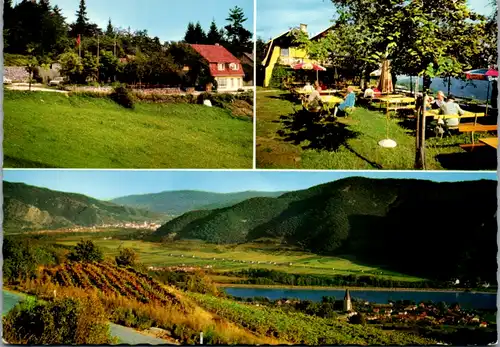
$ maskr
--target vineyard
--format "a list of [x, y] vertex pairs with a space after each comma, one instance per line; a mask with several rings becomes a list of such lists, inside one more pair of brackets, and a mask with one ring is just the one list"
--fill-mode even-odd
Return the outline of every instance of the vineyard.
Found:
[[158, 281], [147, 275], [130, 268], [125, 269], [104, 263], [66, 263], [56, 267], [43, 270], [42, 279], [62, 286], [73, 286], [85, 289], [97, 289], [105, 294], [112, 294], [125, 297], [136, 300], [143, 303], [156, 303], [172, 305], [181, 305], [181, 303], [174, 294], [167, 291]]
[[192, 293], [190, 296], [194, 299], [204, 308], [213, 313], [257, 334], [280, 339], [293, 344], [300, 344], [315, 345], [326, 344], [330, 345], [343, 344], [372, 345], [422, 345], [437, 344], [433, 340], [420, 337], [412, 334], [393, 331], [385, 331], [372, 327], [351, 324], [338, 320], [315, 317], [300, 313], [285, 313], [279, 309], [264, 307], [257, 307], [250, 304], [237, 303], [230, 300]]

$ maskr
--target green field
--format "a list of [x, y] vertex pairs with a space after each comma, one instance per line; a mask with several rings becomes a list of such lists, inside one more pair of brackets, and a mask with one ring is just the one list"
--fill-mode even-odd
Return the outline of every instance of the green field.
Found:
[[[358, 170], [381, 169], [405, 170], [414, 169], [415, 155], [415, 146], [414, 123], [401, 117], [391, 117], [389, 125], [389, 137], [397, 142], [397, 148], [383, 148], [378, 145], [379, 141], [386, 138], [386, 117], [382, 112], [369, 110], [359, 106], [354, 113], [346, 118], [339, 118], [337, 122], [322, 123], [300, 119], [294, 115], [295, 110], [301, 110], [300, 104], [289, 101], [289, 93], [282, 91], [257, 89], [257, 122], [257, 167], [273, 169], [295, 168], [308, 169], [354, 169]], [[469, 154], [460, 148], [459, 144], [470, 143], [470, 136], [463, 134], [441, 139], [429, 137], [426, 143], [426, 168], [430, 170], [455, 169], [468, 170], [496, 169], [495, 151], [487, 147]]]
[[190, 104], [158, 104], [136, 103], [134, 110], [128, 110], [105, 98], [97, 98], [46, 92], [26, 92], [4, 91], [4, 167], [104, 168], [252, 168], [252, 122], [250, 118], [233, 116], [227, 109]]
[[[139, 255], [141, 262], [148, 266], [173, 266], [185, 264], [187, 266], [202, 266], [211, 265], [215, 271], [236, 271], [251, 268], [271, 269], [295, 274], [340, 275], [355, 274], [374, 275], [387, 279], [407, 281], [419, 281], [423, 279], [390, 271], [376, 267], [361, 264], [347, 258], [322, 256], [291, 249], [278, 251], [275, 246], [259, 244], [229, 245], [220, 245], [208, 244], [196, 241], [177, 241], [173, 243], [164, 245], [150, 242], [131, 240], [105, 240], [101, 237], [93, 237], [96, 244], [102, 247], [106, 255], [113, 256], [118, 255], [118, 246], [133, 248]], [[81, 238], [80, 236], [60, 237], [56, 243], [74, 246]], [[228, 280], [218, 276], [217, 280], [224, 283]]]

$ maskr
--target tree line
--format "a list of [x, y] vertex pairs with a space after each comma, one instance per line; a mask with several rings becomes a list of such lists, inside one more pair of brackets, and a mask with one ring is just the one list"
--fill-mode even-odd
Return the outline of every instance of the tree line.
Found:
[[57, 62], [61, 64], [61, 72], [71, 83], [82, 84], [90, 81], [105, 83], [120, 82], [130, 84], [148, 84], [172, 86], [201, 86], [214, 82], [210, 74], [208, 64], [189, 44], [194, 43], [220, 43], [230, 50], [234, 55], [239, 56], [244, 52], [251, 52], [251, 33], [243, 27], [243, 23], [247, 20], [241, 8], [236, 7], [230, 10], [226, 27], [218, 29], [214, 21], [207, 35], [199, 24], [188, 24], [184, 40], [177, 42], [161, 42], [158, 37], [151, 37], [146, 30], [133, 31], [129, 28], [125, 29], [114, 26], [110, 18], [105, 30], [88, 19], [85, 0], [80, 0], [75, 23], [68, 23], [57, 5], [52, 6], [49, 0], [23, 0], [14, 6], [12, 0], [4, 0], [4, 52], [8, 55], [19, 55], [24, 57], [23, 61], [29, 73], [37, 77], [36, 69], [40, 66], [46, 68]]

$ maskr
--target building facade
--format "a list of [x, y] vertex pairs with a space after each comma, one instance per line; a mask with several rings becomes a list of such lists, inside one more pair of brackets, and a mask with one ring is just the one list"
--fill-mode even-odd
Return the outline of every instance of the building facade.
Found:
[[204, 58], [208, 61], [211, 75], [213, 76], [217, 84], [217, 91], [235, 91], [243, 87], [244, 83], [243, 79], [245, 75], [243, 69], [241, 61], [235, 57], [224, 47], [218, 44], [212, 45], [192, 44], [191, 46]]

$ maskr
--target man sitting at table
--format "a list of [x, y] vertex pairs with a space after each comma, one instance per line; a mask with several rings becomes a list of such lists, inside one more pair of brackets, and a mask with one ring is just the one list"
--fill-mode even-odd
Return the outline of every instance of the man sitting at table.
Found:
[[347, 94], [344, 100], [344, 102], [340, 103], [335, 109], [334, 113], [334, 117], [336, 117], [337, 113], [338, 110], [343, 111], [347, 108], [350, 107], [354, 107], [356, 98], [352, 85], [347, 88]]
[[318, 82], [314, 82], [314, 89], [305, 101], [305, 105], [308, 110], [311, 111], [318, 111], [321, 106], [321, 97], [320, 93], [322, 90]]
[[[457, 115], [463, 116], [464, 112], [459, 105], [454, 102], [454, 98], [452, 96], [448, 96], [444, 104], [440, 108], [439, 115]], [[441, 118], [438, 119], [436, 128], [436, 132], [442, 135], [449, 127], [458, 127], [460, 120], [457, 116], [457, 118], [449, 118], [445, 120]]]

